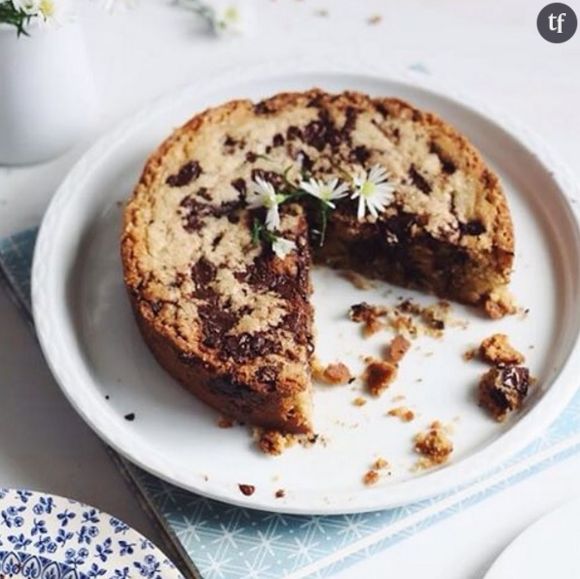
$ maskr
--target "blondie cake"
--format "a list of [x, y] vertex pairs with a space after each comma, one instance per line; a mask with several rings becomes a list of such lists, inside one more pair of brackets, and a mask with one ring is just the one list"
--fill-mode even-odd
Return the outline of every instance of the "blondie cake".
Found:
[[[319, 89], [301, 93], [283, 93], [256, 104], [244, 99], [204, 111], [172, 134], [149, 159], [126, 210], [122, 240], [122, 256], [126, 286], [144, 339], [162, 366], [202, 400], [230, 417], [264, 427], [297, 433], [310, 432], [310, 364], [313, 353], [313, 318], [309, 272], [313, 262], [353, 271], [484, 308], [494, 318], [510, 310], [505, 294], [512, 266], [514, 246], [511, 218], [498, 180], [466, 139], [437, 117], [393, 98], [374, 98], [358, 93], [327, 94]], [[361, 181], [361, 175], [372, 181], [373, 173], [381, 179], [384, 196], [377, 206], [362, 198], [374, 189]], [[322, 184], [337, 194], [323, 200]]]

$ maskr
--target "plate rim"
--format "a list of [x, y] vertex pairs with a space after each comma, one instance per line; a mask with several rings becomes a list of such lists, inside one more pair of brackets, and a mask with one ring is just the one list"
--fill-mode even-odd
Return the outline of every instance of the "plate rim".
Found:
[[502, 579], [505, 575], [497, 575], [498, 571], [501, 571], [501, 566], [505, 565], [505, 561], [509, 561], [512, 551], [522, 542], [529, 538], [529, 536], [535, 533], [537, 529], [542, 527], [550, 521], [557, 520], [559, 516], [570, 511], [575, 511], [577, 515], [580, 511], [580, 497], [567, 500], [536, 518], [512, 539], [500, 553], [490, 566], [483, 579]]
[[[251, 67], [231, 67], [189, 84], [148, 104], [107, 132], [76, 162], [53, 197], [42, 221], [34, 254], [31, 285], [33, 314], [40, 344], [52, 373], [69, 402], [98, 436], [128, 460], [161, 479], [196, 494], [238, 506], [266, 511], [306, 515], [325, 515], [370, 512], [417, 502], [470, 483], [489, 472], [527, 445], [557, 417], [578, 389], [573, 377], [580, 372], [580, 345], [580, 328], [577, 328], [570, 353], [540, 403], [544, 414], [538, 416], [533, 410], [495, 440], [455, 464], [421, 477], [422, 485], [416, 484], [419, 479], [364, 490], [368, 500], [353, 505], [326, 504], [321, 496], [315, 505], [302, 506], [290, 503], [278, 504], [265, 497], [242, 498], [232, 489], [226, 492], [222, 485], [211, 489], [193, 480], [183, 481], [175, 473], [161, 471], [159, 461], [152, 465], [134, 450], [128, 449], [100, 428], [88, 410], [73, 393], [73, 389], [53, 356], [55, 347], [46, 329], [52, 322], [42, 289], [44, 268], [41, 262], [46, 256], [52, 230], [58, 221], [58, 209], [69, 194], [69, 185], [81, 172], [86, 173], [91, 161], [102, 158], [113, 143], [140, 126], [151, 115], [163, 114], [172, 104], [203, 87], [204, 93], [210, 95], [221, 87], [249, 80], [259, 81], [280, 79], [302, 74], [318, 74], [325, 78], [348, 75], [374, 81], [401, 84], [449, 101], [454, 105], [475, 114], [498, 130], [505, 132], [529, 153], [535, 156], [542, 167], [552, 172], [566, 210], [572, 218], [576, 236], [580, 238], [580, 219], [576, 208], [570, 201], [570, 197], [578, 198], [578, 189], [571, 171], [535, 133], [489, 106], [452, 89], [432, 77], [406, 69], [370, 66], [356, 59], [352, 62], [327, 62], [323, 65], [301, 59], [273, 60], [270, 65]], [[413, 493], [400, 489], [412, 487]]]

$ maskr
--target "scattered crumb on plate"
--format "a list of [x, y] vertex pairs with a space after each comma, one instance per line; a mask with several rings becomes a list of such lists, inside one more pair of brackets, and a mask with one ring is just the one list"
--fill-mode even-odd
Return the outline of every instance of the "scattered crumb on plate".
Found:
[[136, 417], [135, 413], [129, 413], [124, 416], [124, 418], [125, 420], [130, 421], [134, 421]]
[[326, 366], [321, 365], [317, 360], [312, 363], [312, 374], [314, 379], [329, 385], [341, 385], [349, 383], [353, 378], [353, 377], [349, 369], [344, 363], [340, 362], [332, 363]]
[[481, 377], [478, 390], [479, 400], [479, 405], [485, 409], [498, 422], [503, 422], [510, 413], [521, 408], [528, 393], [529, 387], [533, 382], [528, 369], [522, 366], [506, 366], [502, 367], [493, 367]]
[[285, 497], [286, 493], [284, 489], [278, 489], [275, 493], [275, 498], [277, 498], [277, 499]]
[[374, 470], [380, 470], [388, 468], [390, 466], [388, 461], [382, 457], [378, 457], [374, 462], [372, 466], [373, 471]]
[[400, 335], [396, 335], [390, 342], [387, 347], [386, 360], [394, 364], [398, 364], [409, 350], [411, 344], [404, 336]]
[[254, 494], [255, 490], [255, 486], [247, 484], [238, 484], [239, 489], [243, 495], [248, 496], [250, 496]]
[[432, 423], [427, 430], [416, 435], [414, 441], [414, 449], [421, 457], [416, 464], [416, 468], [424, 469], [443, 464], [448, 460], [453, 450], [453, 444], [447, 433], [445, 427], [437, 421]]
[[400, 419], [400, 420], [404, 422], [409, 422], [415, 419], [415, 413], [411, 409], [401, 406], [390, 409], [387, 413], [388, 416], [396, 417]]
[[370, 25], [376, 25], [382, 22], [383, 17], [379, 14], [374, 14], [367, 19], [367, 23]]
[[234, 426], [234, 421], [232, 418], [225, 416], [220, 416], [218, 419], [217, 424], [219, 428], [225, 429], [230, 428]]
[[385, 324], [380, 319], [388, 313], [388, 308], [380, 306], [371, 305], [366, 302], [361, 302], [361, 303], [350, 306], [349, 316], [352, 321], [364, 324], [363, 325], [363, 334], [366, 338], [385, 328]]
[[254, 437], [257, 443], [258, 448], [264, 453], [274, 456], [280, 455], [287, 448], [293, 445], [297, 440], [296, 435], [288, 434], [284, 434], [276, 430], [266, 430], [258, 428], [254, 428]]
[[507, 289], [504, 288], [492, 291], [484, 304], [485, 313], [492, 319], [499, 319], [507, 315], [512, 315], [516, 313], [518, 309], [514, 299]]
[[352, 401], [353, 405], [358, 406], [356, 407], [361, 407], [365, 405], [366, 405], [367, 401], [365, 398], [361, 397], [357, 397]]
[[482, 341], [479, 350], [479, 354], [483, 361], [487, 362], [494, 365], [517, 365], [521, 364], [525, 361], [525, 357], [509, 343], [508, 335], [496, 333]]
[[381, 360], [371, 360], [366, 367], [364, 377], [368, 391], [374, 396], [378, 396], [391, 385], [396, 378], [397, 374], [397, 366], [391, 363]]
[[374, 469], [370, 469], [364, 474], [363, 479], [363, 483], [367, 486], [371, 486], [377, 483], [380, 477], [379, 473], [378, 471]]

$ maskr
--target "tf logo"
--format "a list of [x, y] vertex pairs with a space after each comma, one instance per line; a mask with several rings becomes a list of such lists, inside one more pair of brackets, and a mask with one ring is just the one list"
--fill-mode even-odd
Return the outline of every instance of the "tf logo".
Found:
[[553, 43], [562, 43], [568, 41], [575, 34], [577, 27], [577, 18], [573, 9], [567, 5], [562, 3], [551, 3], [544, 7], [538, 15], [537, 22], [537, 27], [540, 34], [547, 41]]

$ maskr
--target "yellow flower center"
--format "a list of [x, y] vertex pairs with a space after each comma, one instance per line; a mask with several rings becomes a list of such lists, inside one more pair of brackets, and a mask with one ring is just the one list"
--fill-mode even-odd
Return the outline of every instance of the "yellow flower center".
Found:
[[239, 18], [239, 14], [237, 8], [234, 6], [229, 6], [226, 10], [224, 14], [224, 21], [226, 22], [233, 23], [237, 22]]
[[365, 181], [361, 188], [361, 195], [365, 197], [368, 197], [372, 195], [375, 191], [375, 185], [373, 182], [369, 181]]
[[55, 10], [55, 5], [53, 0], [41, 0], [39, 9], [42, 14], [44, 18], [50, 18], [54, 16]]

